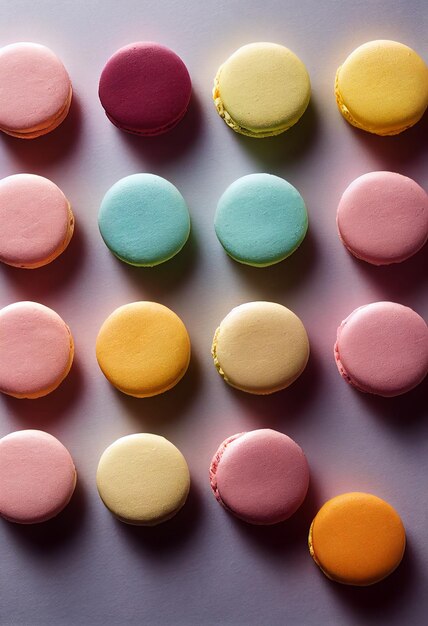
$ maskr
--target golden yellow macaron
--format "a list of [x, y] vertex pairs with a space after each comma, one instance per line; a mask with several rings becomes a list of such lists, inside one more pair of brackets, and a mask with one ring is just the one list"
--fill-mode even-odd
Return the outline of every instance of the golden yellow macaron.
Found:
[[276, 135], [286, 131], [298, 121], [305, 111], [309, 103], [311, 91], [309, 75], [303, 62], [290, 50], [282, 45], [266, 42], [258, 42], [243, 46], [233, 53], [220, 67], [214, 81], [213, 99], [218, 113], [233, 130], [244, 135], [260, 138]]
[[416, 124], [422, 117], [428, 105], [428, 67], [422, 58], [412, 49], [401, 43], [388, 40], [378, 40], [365, 43], [353, 51], [337, 70], [335, 82], [335, 94], [338, 107], [344, 118], [355, 127], [380, 135], [395, 135]]
[[153, 526], [168, 520], [180, 510], [186, 501], [190, 486], [190, 475], [186, 460], [182, 454], [173, 444], [163, 437], [153, 434], [142, 433], [125, 436], [115, 441], [105, 450], [99, 461], [96, 478], [98, 492], [105, 506], [120, 520], [128, 524]]
[[326, 502], [316, 515], [311, 526], [309, 536], [309, 548], [311, 556], [326, 576], [335, 581], [345, 584], [359, 586], [367, 586], [380, 581], [393, 572], [402, 560], [406, 542], [404, 526], [398, 514], [392, 506], [380, 498], [371, 494], [358, 492], [352, 492], [339, 495]]
[[187, 370], [190, 358], [190, 339], [184, 323], [173, 311], [160, 303], [142, 301], [124, 305], [115, 310], [104, 322], [98, 334], [96, 345], [96, 355], [100, 368], [111, 384], [124, 393], [136, 397], [149, 397], [165, 392], [177, 384]]

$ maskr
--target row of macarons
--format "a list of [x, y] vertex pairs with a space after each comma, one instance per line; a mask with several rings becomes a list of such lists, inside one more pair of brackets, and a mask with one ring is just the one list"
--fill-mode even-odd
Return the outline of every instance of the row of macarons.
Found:
[[[392, 397], [408, 392], [423, 381], [428, 372], [428, 327], [423, 318], [411, 308], [394, 302], [375, 302], [358, 307], [339, 325], [334, 346], [334, 357], [339, 373], [353, 387], [363, 392]], [[243, 303], [232, 309], [221, 322], [214, 334], [211, 351], [215, 367], [224, 381], [233, 387], [250, 394], [267, 395], [287, 388], [297, 380], [306, 368], [310, 353], [309, 339], [303, 323], [295, 313], [279, 303], [262, 301]], [[138, 398], [151, 397], [165, 392], [174, 387], [187, 372], [191, 355], [191, 343], [185, 324], [175, 312], [160, 303], [141, 301], [123, 305], [112, 312], [101, 326], [96, 341], [96, 355], [99, 366], [107, 380], [119, 391]], [[0, 310], [0, 392], [19, 398], [38, 398], [55, 390], [70, 372], [74, 356], [74, 341], [69, 327], [55, 311], [39, 303], [24, 301], [11, 304]]]
[[[306, 498], [310, 477], [309, 464], [301, 447], [287, 435], [271, 429], [259, 429], [230, 436], [221, 443], [213, 457], [209, 469], [210, 487], [217, 501], [230, 513], [249, 524], [270, 525], [284, 522], [297, 512]], [[361, 586], [371, 585], [387, 577], [401, 562], [405, 550], [406, 534], [402, 520], [393, 507], [384, 500], [372, 494], [360, 492], [352, 492], [339, 495], [327, 501], [315, 516], [309, 530], [309, 552], [324, 574], [337, 582]], [[123, 436], [112, 443], [101, 455], [96, 474], [98, 493], [106, 508], [120, 521], [131, 525], [152, 526], [165, 522], [175, 516], [185, 504], [190, 488], [190, 472], [185, 458], [175, 445], [163, 437], [148, 432]], [[76, 469], [70, 453], [58, 439], [40, 430], [22, 430], [11, 433], [0, 439], [0, 516], [9, 521], [22, 524], [41, 523], [59, 514], [71, 500], [77, 481]]]
[[[337, 224], [339, 236], [346, 248], [356, 257], [372, 264], [379, 265], [401, 262], [420, 250], [428, 239], [428, 193], [412, 179], [394, 172], [379, 171], [366, 173], [353, 181], [344, 192], [337, 207]], [[308, 226], [308, 211], [299, 190], [282, 178], [270, 174], [258, 173], [244, 176], [234, 181], [220, 196], [214, 218], [215, 233], [227, 254], [238, 262], [257, 267], [264, 267], [283, 261], [297, 249], [305, 237]], [[172, 183], [155, 174], [141, 173], [122, 178], [109, 189], [102, 200], [98, 216], [99, 229], [105, 244], [115, 256], [126, 263], [141, 267], [151, 267], [169, 260], [183, 248], [189, 236], [191, 224], [189, 209], [181, 193]], [[0, 180], [0, 261], [21, 268], [36, 268], [51, 262], [65, 250], [73, 235], [75, 220], [70, 203], [58, 186], [46, 178], [32, 174], [16, 174]]]
[[[220, 66], [214, 81], [213, 99], [218, 113], [231, 129], [247, 136], [260, 138], [280, 134], [296, 124], [305, 112], [311, 98], [311, 86], [308, 71], [298, 56], [282, 45], [266, 42], [246, 44], [237, 50]], [[399, 42], [387, 40], [378, 40], [365, 43], [352, 52], [337, 70], [334, 87], [338, 108], [347, 121], [358, 128], [381, 135], [398, 134], [418, 122], [428, 106], [428, 68], [424, 61], [414, 50]], [[173, 50], [154, 42], [137, 42], [125, 46], [114, 53], [103, 68], [99, 82], [99, 97], [108, 119], [123, 131], [145, 136], [157, 135], [169, 131], [184, 117], [190, 103], [192, 87], [190, 75], [184, 62]], [[54, 130], [67, 116], [72, 98], [71, 80], [63, 64], [51, 50], [39, 44], [22, 42], [0, 48], [0, 129], [16, 138], [33, 139]]]

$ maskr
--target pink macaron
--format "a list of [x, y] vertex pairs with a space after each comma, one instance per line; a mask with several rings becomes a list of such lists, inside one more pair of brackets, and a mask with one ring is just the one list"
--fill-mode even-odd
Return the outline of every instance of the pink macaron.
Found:
[[58, 57], [47, 47], [39, 44], [28, 42], [20, 42], [8, 45], [0, 49], [0, 130], [15, 137], [26, 139], [33, 139], [50, 132], [61, 124], [68, 114], [72, 97], [72, 88], [70, 78], [64, 66]]
[[339, 203], [337, 213], [337, 225], [340, 239], [349, 251], [356, 257], [374, 265], [384, 265], [401, 262], [412, 256], [422, 248], [428, 237], [428, 194], [414, 180], [400, 174], [386, 171], [377, 171], [365, 174], [354, 180], [344, 192]]
[[249, 523], [257, 525], [270, 525], [284, 521], [294, 514], [304, 501], [309, 486], [309, 467], [303, 451], [290, 437], [271, 429], [260, 429], [233, 435], [226, 439], [219, 447], [212, 460], [209, 473], [211, 488], [218, 502], [237, 517]]
[[428, 328], [423, 318], [410, 308], [393, 302], [376, 302], [357, 308], [339, 325], [334, 351], [336, 363], [340, 374], [351, 385], [361, 391], [387, 397], [392, 397], [408, 392], [422, 382], [428, 372]]
[[71, 455], [61, 442], [53, 436], [45, 432], [37, 430], [21, 430], [10, 434], [0, 439], [0, 516], [9, 521], [22, 524], [32, 524], [47, 521], [61, 512], [71, 499], [75, 488], [77, 475]]
[[16, 174], [0, 180], [0, 261], [13, 266], [30, 269], [38, 268], [49, 263], [59, 256], [67, 247], [72, 237], [74, 230], [74, 219], [70, 204], [62, 191], [51, 181], [46, 178], [31, 174]]
[[185, 64], [177, 54], [165, 46], [152, 42], [136, 42], [121, 48], [108, 60], [101, 74], [99, 85], [99, 95], [101, 103], [110, 121], [122, 130], [139, 135], [158, 135], [168, 131], [178, 123], [187, 111], [191, 95], [191, 80]]

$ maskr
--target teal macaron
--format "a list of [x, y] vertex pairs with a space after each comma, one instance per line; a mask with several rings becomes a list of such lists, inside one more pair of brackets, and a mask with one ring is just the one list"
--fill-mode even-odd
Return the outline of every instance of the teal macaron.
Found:
[[190, 231], [190, 218], [188, 208], [182, 195], [174, 185], [162, 177], [147, 173], [141, 173], [128, 176], [119, 180], [108, 190], [103, 199], [99, 210], [98, 221], [100, 232], [105, 243], [112, 253], [121, 260], [134, 266], [151, 267], [169, 260], [179, 252], [187, 241]]
[[258, 173], [239, 178], [228, 187], [219, 200], [215, 216], [215, 229], [218, 239], [229, 256], [241, 263], [258, 267], [264, 267], [280, 262], [292, 254], [304, 239], [308, 226], [308, 216], [304, 200], [296, 188], [284, 179], [270, 174]]

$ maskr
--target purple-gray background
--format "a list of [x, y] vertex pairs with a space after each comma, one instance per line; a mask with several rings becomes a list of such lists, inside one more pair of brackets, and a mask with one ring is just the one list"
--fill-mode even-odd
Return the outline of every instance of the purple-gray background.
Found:
[[[22, 428], [42, 428], [58, 436], [73, 454], [79, 473], [78, 489], [68, 509], [54, 521], [33, 528], [0, 523], [0, 622], [1, 626], [92, 625], [204, 626], [349, 625], [382, 624], [408, 626], [427, 623], [428, 420], [426, 383], [400, 399], [380, 399], [353, 391], [339, 376], [331, 354], [337, 325], [353, 308], [371, 301], [387, 299], [403, 302], [427, 317], [427, 249], [399, 266], [376, 268], [354, 260], [339, 243], [335, 227], [335, 211], [340, 194], [353, 178], [372, 169], [390, 169], [409, 175], [428, 188], [428, 118], [400, 136], [382, 139], [353, 129], [339, 116], [332, 93], [336, 67], [355, 46], [374, 38], [392, 38], [411, 45], [428, 61], [428, 8], [425, 0], [370, 1], [314, 0], [212, 1], [0, 0], [0, 45], [25, 40], [47, 44], [60, 56], [71, 74], [75, 94], [69, 117], [54, 133], [31, 142], [0, 136], [0, 176], [30, 171], [53, 179], [71, 200], [78, 227], [68, 251], [51, 265], [34, 271], [0, 267], [0, 306], [22, 299], [35, 299], [57, 310], [70, 325], [76, 341], [76, 362], [66, 382], [50, 396], [33, 402], [0, 397], [0, 435]], [[312, 483], [306, 505], [288, 522], [275, 527], [251, 527], [232, 518], [215, 502], [206, 479], [210, 458], [223, 439], [236, 431], [271, 426], [289, 434], [304, 448], [312, 468]], [[213, 77], [219, 64], [239, 46], [259, 39], [286, 44], [303, 59], [311, 75], [313, 94], [310, 108], [296, 127], [277, 138], [256, 140], [235, 135], [217, 116], [210, 96]], [[347, 490], [367, 490], [387, 499], [400, 513], [408, 530], [408, 549], [400, 569], [386, 581], [368, 589], [348, 588], [329, 582], [311, 561], [305, 544], [313, 513], [326, 499]], [[140, 400], [124, 396], [109, 386], [97, 367], [93, 346], [100, 324], [117, 305], [140, 299], [158, 300], [175, 310], [189, 327], [194, 353], [188, 374], [176, 388], [160, 397]], [[210, 358], [211, 339], [218, 322], [236, 304], [255, 299], [275, 300], [293, 309], [303, 320], [310, 335], [312, 354], [306, 371], [291, 388], [269, 397], [253, 397], [227, 387], [217, 375]], [[194, 94], [189, 113], [179, 127], [163, 137], [145, 139], [123, 134], [107, 121], [97, 97], [98, 76], [107, 58], [121, 45], [141, 39], [161, 41], [181, 54], [193, 78]], [[114, 520], [98, 498], [94, 477], [100, 453], [117, 437], [142, 430], [165, 435], [185, 453], [194, 482], [188, 504], [175, 519], [157, 528], [132, 528]], [[304, 244], [288, 261], [267, 269], [246, 268], [228, 259], [216, 239], [212, 222], [217, 200], [228, 184], [241, 175], [266, 171], [285, 177], [303, 193], [310, 214], [310, 229]], [[193, 226], [192, 240], [175, 260], [154, 269], [135, 269], [116, 261], [103, 244], [97, 229], [97, 209], [106, 190], [122, 176], [142, 171], [155, 172], [176, 184], [189, 203]]]

